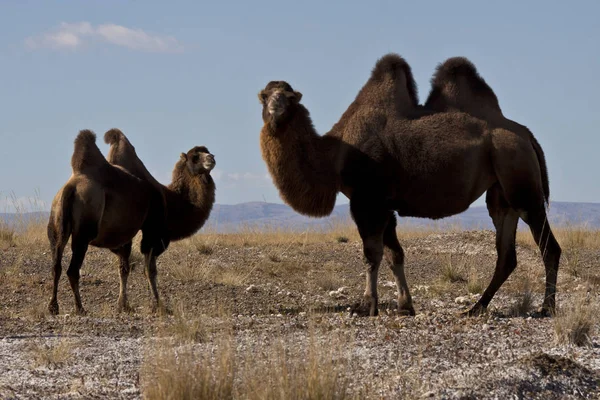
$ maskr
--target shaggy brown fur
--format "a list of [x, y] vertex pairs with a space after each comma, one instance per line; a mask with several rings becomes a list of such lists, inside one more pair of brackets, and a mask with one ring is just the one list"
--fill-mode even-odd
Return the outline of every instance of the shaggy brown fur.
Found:
[[342, 191], [350, 200], [350, 210], [363, 241], [364, 253], [369, 265], [365, 293], [370, 315], [377, 315], [377, 274], [384, 252], [391, 264], [398, 288], [400, 309], [414, 315], [414, 309], [404, 274], [404, 254], [396, 236], [394, 211], [403, 216], [441, 218], [462, 212], [488, 189], [493, 192], [493, 218], [498, 234], [498, 262], [494, 277], [483, 296], [468, 314], [477, 314], [484, 309], [513, 269], [514, 234], [518, 217], [522, 216], [531, 227], [537, 240], [549, 245], [545, 255], [547, 278], [547, 295], [542, 306], [546, 312], [554, 310], [554, 293], [560, 250], [547, 223], [544, 204], [545, 198], [540, 164], [532, 141], [514, 132], [490, 125], [465, 113], [453, 112], [438, 113], [421, 110], [416, 103], [416, 90], [410, 90], [412, 78], [403, 58], [392, 54], [379, 60], [370, 78], [338, 123], [324, 136], [319, 136], [315, 130], [308, 112], [300, 102], [301, 94], [284, 81], [271, 81], [259, 95], [263, 110], [264, 125], [261, 131], [260, 140], [263, 157], [283, 199], [298, 212], [315, 216], [328, 215], [332, 210], [337, 192]]
[[111, 146], [107, 159], [112, 164], [120, 166], [139, 178], [149, 182], [163, 194], [166, 203], [169, 239], [175, 241], [191, 236], [202, 227], [210, 215], [215, 199], [215, 184], [210, 174], [215, 165], [214, 157], [205, 146], [197, 146], [182, 154], [173, 171], [172, 182], [169, 186], [164, 186], [154, 179], [137, 155], [134, 147], [120, 130], [115, 128], [105, 132], [105, 142]]
[[453, 57], [439, 64], [431, 80], [432, 87], [424, 108], [438, 112], [457, 111], [466, 112], [495, 126], [515, 132], [524, 138], [529, 138], [539, 159], [546, 203], [549, 199], [549, 181], [544, 152], [532, 133], [528, 128], [504, 117], [497, 98], [492, 89], [478, 73], [474, 64], [464, 57]]
[[[61, 262], [64, 248], [71, 236], [72, 256], [67, 273], [74, 295], [77, 312], [84, 313], [79, 291], [79, 272], [89, 245], [109, 249], [127, 260], [131, 251], [131, 240], [141, 228], [143, 235], [141, 250], [147, 260], [158, 257], [168, 246], [169, 240], [166, 234], [166, 218], [163, 202], [159, 192], [146, 182], [132, 175], [123, 169], [107, 162], [95, 143], [96, 136], [92, 131], [82, 130], [76, 138], [71, 162], [72, 176], [56, 195], [53, 201], [47, 231], [53, 258], [53, 291], [48, 310], [53, 314], [58, 314], [57, 289], [62, 270]], [[120, 266], [121, 287], [118, 304], [120, 309], [128, 309], [126, 288], [129, 271], [128, 262]], [[150, 269], [148, 277], [153, 289], [155, 307], [158, 303], [155, 263], [148, 263]]]

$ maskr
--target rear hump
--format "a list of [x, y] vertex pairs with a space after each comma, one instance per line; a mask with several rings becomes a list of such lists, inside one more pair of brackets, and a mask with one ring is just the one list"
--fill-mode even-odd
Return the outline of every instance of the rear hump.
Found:
[[106, 160], [99, 149], [96, 144], [96, 136], [94, 132], [90, 130], [81, 130], [74, 141], [74, 151], [71, 160], [71, 164], [73, 172], [84, 172], [87, 170], [104, 166], [108, 164]]

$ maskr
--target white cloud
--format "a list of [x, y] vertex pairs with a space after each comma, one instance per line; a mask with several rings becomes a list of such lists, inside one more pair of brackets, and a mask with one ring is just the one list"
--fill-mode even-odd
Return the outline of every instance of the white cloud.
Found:
[[180, 52], [184, 49], [175, 37], [150, 34], [140, 29], [133, 29], [114, 24], [103, 24], [95, 27], [88, 22], [68, 23], [62, 22], [60, 26], [46, 33], [25, 39], [26, 46], [32, 49], [47, 48], [58, 50], [75, 50], [94, 42], [102, 42], [139, 51], [165, 53]]

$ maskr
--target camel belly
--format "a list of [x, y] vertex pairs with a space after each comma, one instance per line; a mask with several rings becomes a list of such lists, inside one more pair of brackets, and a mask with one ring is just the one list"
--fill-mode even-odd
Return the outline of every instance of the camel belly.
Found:
[[97, 247], [108, 248], [117, 248], [129, 242], [141, 229], [147, 216], [147, 205], [142, 201], [126, 210], [121, 203], [108, 197], [102, 216], [98, 225], [98, 234], [91, 244]]
[[405, 216], [438, 219], [458, 214], [463, 212], [488, 189], [497, 181], [494, 176], [481, 176], [472, 182], [449, 179], [444, 183], [437, 183], [419, 179], [396, 188], [395, 192], [387, 201], [389, 208], [397, 211], [400, 216]]

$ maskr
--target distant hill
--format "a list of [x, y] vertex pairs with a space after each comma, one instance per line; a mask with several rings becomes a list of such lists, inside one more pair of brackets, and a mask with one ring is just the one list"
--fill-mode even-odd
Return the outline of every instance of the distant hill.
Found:
[[[232, 205], [218, 204], [214, 206], [211, 216], [205, 228], [222, 232], [230, 232], [245, 228], [261, 228], [265, 227], [298, 230], [310, 228], [315, 229], [326, 229], [337, 224], [350, 221], [349, 206], [345, 204], [336, 206], [331, 216], [324, 218], [308, 218], [293, 211], [288, 205], [262, 202], [249, 202]], [[552, 202], [550, 207], [549, 218], [553, 226], [578, 225], [585, 225], [592, 229], [600, 229], [600, 203], [556, 202]], [[485, 207], [479, 206], [470, 208], [462, 214], [436, 221], [417, 218], [399, 218], [399, 225], [409, 225], [413, 227], [451, 227], [467, 229], [493, 229], [493, 225]], [[30, 221], [47, 221], [48, 212], [17, 214], [0, 214], [0, 220], [12, 226], [18, 227]]]
[[[312, 218], [303, 216], [295, 212], [288, 205], [260, 202], [249, 202], [233, 205], [215, 205], [208, 223], [209, 227], [221, 231], [230, 231], [238, 229], [244, 226], [257, 227], [265, 226], [292, 229], [305, 229], [309, 227], [319, 229], [323, 229], [336, 224], [350, 220], [349, 205], [345, 204], [336, 206], [331, 216], [324, 218]], [[552, 202], [549, 211], [549, 219], [553, 226], [578, 225], [584, 225], [593, 229], [600, 229], [600, 203], [556, 202]], [[435, 221], [421, 218], [399, 218], [399, 223], [416, 227], [438, 226], [442, 227], [449, 226], [467, 229], [493, 229], [493, 224], [484, 205], [470, 208], [461, 214]]]

